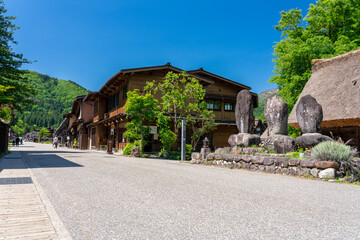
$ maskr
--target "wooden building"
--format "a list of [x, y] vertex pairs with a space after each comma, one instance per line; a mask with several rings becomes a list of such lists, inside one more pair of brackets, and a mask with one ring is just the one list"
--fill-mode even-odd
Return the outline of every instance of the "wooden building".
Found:
[[312, 75], [305, 86], [289, 117], [289, 124], [297, 128], [299, 128], [296, 118], [296, 108], [301, 97], [309, 94], [316, 99], [318, 103], [322, 106], [323, 112], [323, 121], [321, 124], [321, 132], [329, 136], [340, 137], [345, 141], [352, 139], [352, 143], [360, 149], [360, 61], [360, 49], [331, 58], [327, 59], [318, 59], [313, 61]]
[[70, 113], [64, 115], [64, 118], [66, 118], [57, 130], [55, 135], [62, 138], [59, 141], [66, 142], [68, 147], [73, 147], [81, 149], [88, 149], [89, 147], [88, 142], [88, 138], [89, 130], [87, 127], [88, 124], [92, 123], [94, 115], [94, 103], [89, 101], [84, 100], [86, 96], [80, 96], [76, 97], [72, 104], [72, 108]]
[[9, 131], [10, 125], [1, 119], [0, 120], [0, 154], [6, 152], [8, 149], [9, 135]]
[[11, 131], [10, 127], [10, 123], [13, 121], [14, 117], [14, 108], [12, 105], [8, 104], [3, 104], [5, 105], [0, 106], [0, 110], [7, 108], [9, 108], [11, 112], [11, 119], [5, 120], [7, 119], [1, 119], [0, 117], [0, 154], [6, 152], [8, 149], [8, 145], [10, 138], [11, 133], [9, 132]]
[[[88, 125], [89, 131], [89, 145], [94, 149], [98, 149], [105, 148], [106, 145], [111, 144], [113, 148], [123, 149], [126, 145], [126, 140], [123, 136], [127, 119], [124, 111], [127, 95], [127, 91], [132, 91], [135, 89], [143, 90], [147, 81], [161, 81], [169, 71], [179, 73], [184, 70], [174, 67], [169, 63], [164, 65], [148, 67], [128, 69], [121, 70], [114, 75], [101, 87], [99, 91], [90, 93], [83, 100], [87, 102], [92, 101], [94, 106], [94, 117], [92, 123]], [[202, 68], [197, 70], [187, 71], [189, 75], [199, 80], [206, 90], [206, 100], [208, 108], [214, 111], [216, 123], [219, 125], [216, 130], [209, 134], [211, 142], [211, 146], [219, 147], [228, 146], [227, 140], [230, 135], [238, 132], [235, 123], [235, 113], [234, 111], [237, 93], [241, 90], [246, 89], [250, 90], [250, 87], [238, 83], [206, 71]], [[161, 147], [157, 136], [158, 130], [155, 124], [150, 124], [151, 130], [150, 144], [146, 147], [145, 151], [158, 151]], [[255, 108], [257, 106], [257, 95], [252, 93]], [[157, 93], [155, 96], [159, 101], [162, 93]]]

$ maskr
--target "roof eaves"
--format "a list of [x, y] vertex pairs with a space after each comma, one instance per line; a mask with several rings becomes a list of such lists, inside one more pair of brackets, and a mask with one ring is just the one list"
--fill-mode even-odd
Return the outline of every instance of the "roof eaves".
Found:
[[228, 83], [236, 85], [244, 88], [249, 90], [252, 88], [248, 86], [247, 86], [231, 80], [218, 75], [212, 73], [207, 71], [202, 68], [199, 68], [201, 69], [187, 71], [188, 73], [192, 73], [196, 74], [197, 73], [201, 73], [206, 74], [215, 78], [228, 82]]

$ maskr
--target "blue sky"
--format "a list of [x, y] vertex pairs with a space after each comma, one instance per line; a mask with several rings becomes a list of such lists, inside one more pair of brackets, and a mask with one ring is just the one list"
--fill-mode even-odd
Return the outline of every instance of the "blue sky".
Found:
[[15, 34], [15, 39], [20, 43], [14, 47], [16, 52], [23, 53], [26, 58], [38, 61], [23, 68], [33, 70], [58, 78], [74, 81], [92, 91], [96, 91], [114, 74], [121, 69], [158, 65], [170, 62], [174, 66], [187, 70], [196, 69], [202, 67], [206, 70], [249, 86], [257, 93], [277, 86], [267, 82], [272, 75], [273, 66], [272, 55], [274, 43], [280, 40], [280, 34], [274, 28], [280, 18], [280, 11], [295, 8], [302, 9], [305, 16], [310, 3], [316, 3], [310, 0], [274, 1], [226, 1], [184, 0], [180, 1], [110, 0], [63, 0], [59, 1], [45, 0], [5, 0], [5, 6], [8, 10], [8, 15], [16, 16], [15, 24], [21, 28]]

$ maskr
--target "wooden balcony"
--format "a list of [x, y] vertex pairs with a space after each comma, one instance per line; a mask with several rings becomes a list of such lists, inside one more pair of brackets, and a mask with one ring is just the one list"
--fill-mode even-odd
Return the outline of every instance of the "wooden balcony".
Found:
[[109, 113], [109, 116], [110, 118], [115, 116], [121, 113], [124, 113], [124, 106], [116, 109], [115, 109]]

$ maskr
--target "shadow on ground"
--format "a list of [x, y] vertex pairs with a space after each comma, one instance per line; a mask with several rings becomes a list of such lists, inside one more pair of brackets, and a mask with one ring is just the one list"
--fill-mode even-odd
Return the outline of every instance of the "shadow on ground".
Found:
[[23, 164], [12, 164], [11, 161], [16, 161], [16, 159], [22, 158], [28, 166], [30, 168], [56, 168], [79, 167], [83, 167], [83, 165], [77, 164], [55, 154], [58, 153], [64, 153], [77, 154], [81, 152], [77, 152], [49, 151], [21, 151], [21, 157], [12, 156], [11, 154], [4, 157], [0, 164], [0, 172], [5, 169], [21, 169], [25, 168]]

